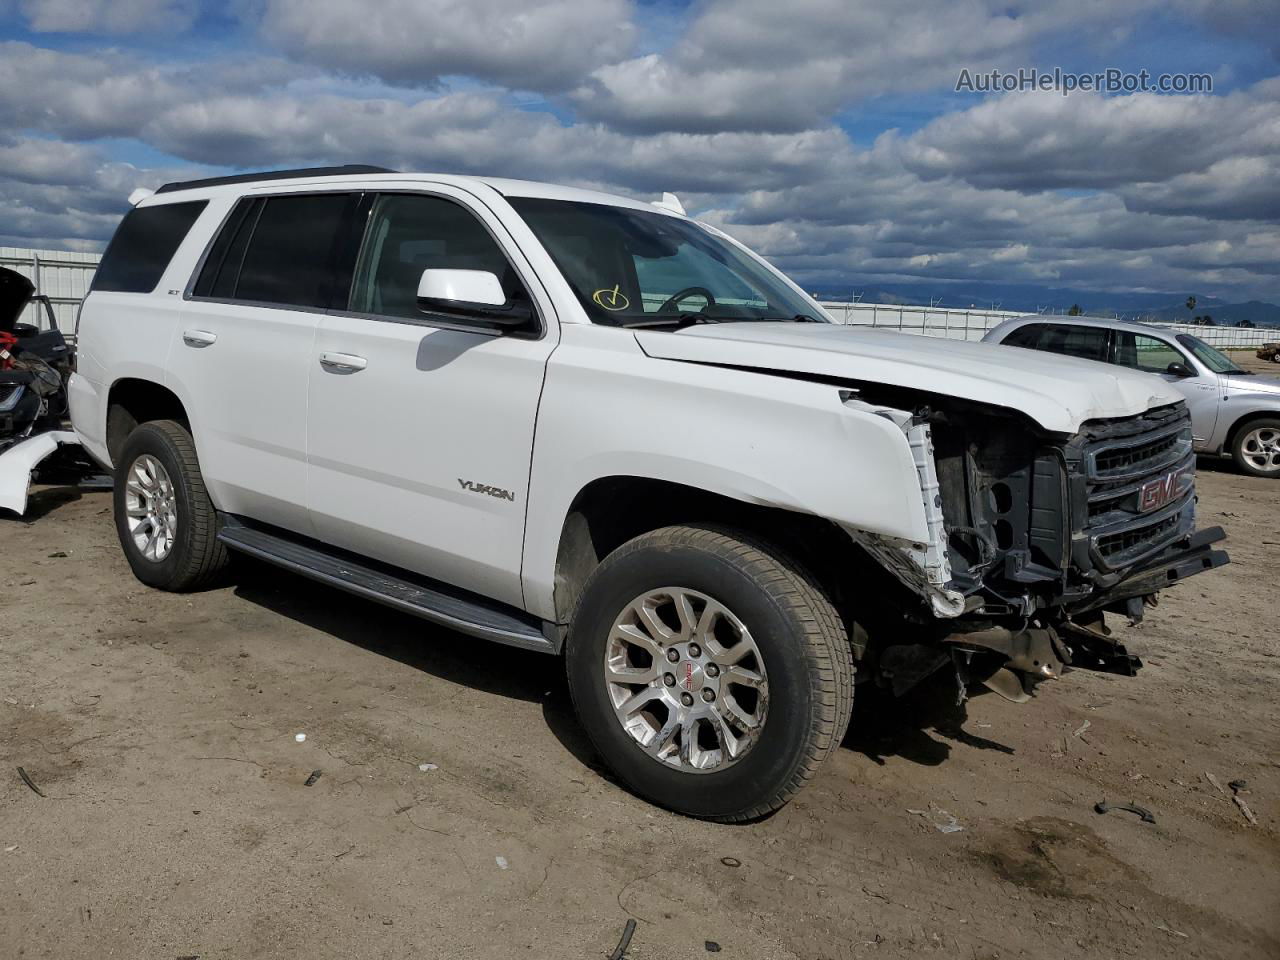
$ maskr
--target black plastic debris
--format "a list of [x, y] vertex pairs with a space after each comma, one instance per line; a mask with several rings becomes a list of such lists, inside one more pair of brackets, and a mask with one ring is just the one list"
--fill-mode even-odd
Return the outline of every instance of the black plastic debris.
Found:
[[1100, 814], [1106, 814], [1113, 810], [1123, 810], [1138, 815], [1143, 822], [1155, 824], [1156, 820], [1153, 813], [1145, 808], [1133, 803], [1108, 804], [1104, 799], [1095, 805], [1095, 811]]

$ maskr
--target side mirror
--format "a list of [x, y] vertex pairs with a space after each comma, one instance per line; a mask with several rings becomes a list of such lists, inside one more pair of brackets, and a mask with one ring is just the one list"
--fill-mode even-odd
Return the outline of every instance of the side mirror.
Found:
[[514, 329], [528, 325], [533, 318], [533, 309], [527, 301], [507, 300], [498, 277], [489, 271], [461, 269], [425, 269], [421, 276], [417, 292], [417, 302], [420, 309], [462, 322], [474, 322], [506, 329]]
[[1170, 375], [1182, 378], [1187, 378], [1196, 376], [1195, 372], [1186, 365], [1176, 361], [1169, 364], [1166, 371]]

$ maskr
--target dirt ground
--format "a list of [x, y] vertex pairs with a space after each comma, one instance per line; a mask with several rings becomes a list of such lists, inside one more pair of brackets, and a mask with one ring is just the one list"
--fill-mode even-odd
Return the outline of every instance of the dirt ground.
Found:
[[[984, 695], [955, 711], [924, 695], [895, 706], [863, 702], [848, 740], [810, 789], [773, 818], [747, 826], [719, 826], [671, 816], [636, 799], [607, 778], [576, 725], [557, 660], [464, 638], [265, 567], [244, 564], [229, 585], [191, 596], [151, 592], [132, 579], [113, 535], [108, 494], [40, 489], [27, 519], [0, 519], [0, 958], [606, 958], [633, 917], [632, 960], [700, 958], [712, 942], [733, 958], [968, 958], [1280, 958], [1280, 613], [1280, 484], [1236, 475], [1228, 465], [1201, 462], [1201, 523], [1226, 527], [1233, 564], [1170, 591], [1140, 627], [1120, 631], [1148, 664], [1134, 680], [1075, 671], [1023, 707]], [[1092, 809], [1103, 798], [1149, 806], [1157, 823]], [[1238, 779], [1256, 827], [1227, 795]], [[18, 778], [19, 765], [46, 794], [42, 799]]]

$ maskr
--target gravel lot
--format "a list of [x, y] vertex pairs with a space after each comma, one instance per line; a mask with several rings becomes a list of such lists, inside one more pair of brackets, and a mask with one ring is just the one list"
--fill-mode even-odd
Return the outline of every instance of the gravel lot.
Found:
[[[712, 940], [734, 958], [942, 957], [1280, 957], [1280, 655], [1276, 593], [1280, 578], [1280, 484], [1238, 476], [1226, 465], [1201, 462], [1201, 523], [1226, 526], [1233, 564], [1169, 592], [1140, 628], [1120, 630], [1148, 664], [1136, 680], [1074, 672], [1025, 707], [983, 695], [957, 710], [930, 690], [896, 705], [862, 700], [849, 739], [811, 789], [773, 818], [748, 826], [717, 826], [672, 816], [631, 797], [602, 773], [575, 721], [557, 661], [464, 638], [265, 567], [244, 564], [228, 586], [191, 596], [151, 592], [133, 580], [114, 539], [108, 494], [42, 488], [27, 519], [0, 519], [0, 957], [251, 958], [606, 957], [634, 917], [633, 960], [704, 957]], [[1101, 798], [1149, 806], [1158, 822], [1092, 810]], [[1257, 826], [1227, 796], [1238, 779]], [[47, 795], [40, 798], [17, 776], [19, 765]], [[962, 831], [939, 832], [953, 816]]]

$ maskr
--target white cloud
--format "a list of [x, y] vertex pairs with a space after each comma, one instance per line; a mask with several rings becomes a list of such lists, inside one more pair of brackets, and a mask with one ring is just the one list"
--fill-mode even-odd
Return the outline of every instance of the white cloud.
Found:
[[618, 59], [629, 51], [635, 33], [627, 0], [386, 0], [360, 3], [349, 0], [260, 0], [254, 12], [263, 36], [297, 58], [329, 68], [409, 86], [433, 86], [444, 76], [459, 74], [519, 89], [556, 90], [572, 85], [594, 67]]

